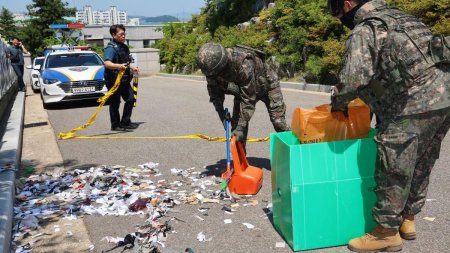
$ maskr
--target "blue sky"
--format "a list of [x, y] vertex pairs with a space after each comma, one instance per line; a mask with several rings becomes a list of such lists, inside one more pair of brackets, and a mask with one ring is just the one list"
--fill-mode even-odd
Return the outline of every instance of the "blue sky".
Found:
[[[94, 10], [105, 10], [109, 9], [109, 6], [113, 5], [117, 6], [119, 10], [127, 11], [128, 15], [136, 15], [152, 17], [163, 15], [171, 15], [182, 18], [188, 14], [199, 13], [201, 8], [205, 5], [205, 0], [62, 0], [68, 2], [70, 7], [75, 7], [81, 10], [84, 5], [91, 5]], [[2, 0], [0, 4], [0, 9], [2, 6], [13, 12], [26, 12], [26, 5], [32, 3], [32, 0]]]

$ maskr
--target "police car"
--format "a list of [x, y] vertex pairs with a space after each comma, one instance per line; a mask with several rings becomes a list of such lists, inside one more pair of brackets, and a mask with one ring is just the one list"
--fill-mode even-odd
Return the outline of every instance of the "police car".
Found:
[[30, 69], [31, 69], [30, 78], [31, 85], [32, 89], [34, 92], [38, 92], [40, 89], [39, 76], [40, 78], [40, 68], [42, 65], [44, 61], [45, 57], [36, 57], [33, 61], [32, 65], [29, 65], [25, 68]]
[[42, 100], [45, 106], [52, 103], [68, 101], [91, 99], [96, 99], [103, 96], [107, 91], [104, 79], [104, 63], [98, 54], [92, 51], [55, 51], [47, 54], [44, 62], [42, 68], [40, 80], [41, 88], [40, 86]]

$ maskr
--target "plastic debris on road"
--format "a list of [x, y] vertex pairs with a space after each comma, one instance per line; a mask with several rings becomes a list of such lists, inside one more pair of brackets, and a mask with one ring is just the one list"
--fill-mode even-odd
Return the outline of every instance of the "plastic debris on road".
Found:
[[284, 242], [276, 242], [276, 243], [275, 247], [278, 248], [285, 248], [286, 247], [286, 243]]
[[[174, 220], [184, 222], [173, 215], [177, 213], [171, 210], [178, 205], [199, 205], [198, 212], [202, 215], [193, 214], [194, 219], [203, 220], [212, 206], [216, 205], [227, 214], [234, 214], [240, 206], [255, 206], [260, 203], [251, 196], [232, 196], [225, 191], [220, 190], [221, 178], [213, 176], [207, 176], [195, 168], [181, 169], [160, 170], [158, 163], [149, 162], [136, 167], [112, 166], [104, 166], [66, 171], [60, 169], [54, 171], [19, 179], [14, 212], [13, 246], [17, 252], [29, 252], [34, 242], [32, 237], [39, 234], [41, 224], [51, 218], [66, 219], [68, 223], [85, 215], [106, 215], [119, 216], [138, 215], [145, 218], [144, 224], [137, 226], [136, 231], [125, 235], [121, 238], [106, 235], [102, 240], [115, 245], [112, 249], [119, 247], [133, 248], [136, 252], [158, 252], [158, 247], [165, 247], [168, 235], [174, 232], [170, 223]], [[73, 236], [73, 232], [64, 230], [59, 227], [54, 227], [54, 233], [62, 233], [68, 236]], [[197, 236], [198, 240], [202, 242], [213, 240], [200, 232]], [[171, 182], [162, 177], [168, 172], [179, 179]], [[255, 227], [248, 223], [242, 223], [250, 229]], [[225, 224], [231, 223], [231, 219], [225, 219]]]
[[205, 242], [212, 241], [212, 238], [209, 238], [207, 239], [205, 234], [203, 232], [199, 232], [201, 233], [198, 233], [197, 238], [197, 240], [201, 242]]
[[241, 223], [249, 229], [253, 229], [256, 227], [254, 225], [247, 223]]
[[424, 217], [423, 219], [428, 221], [432, 222], [437, 218], [433, 217]]

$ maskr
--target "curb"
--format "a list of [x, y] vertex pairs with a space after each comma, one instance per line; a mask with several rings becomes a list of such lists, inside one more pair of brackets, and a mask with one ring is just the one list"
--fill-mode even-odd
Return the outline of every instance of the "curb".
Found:
[[0, 167], [4, 168], [10, 165], [14, 170], [0, 172], [0, 198], [2, 205], [0, 205], [0, 251], [6, 253], [10, 253], [13, 212], [13, 207], [15, 195], [15, 180], [16, 172], [20, 167], [20, 162], [22, 143], [22, 137], [24, 114], [24, 110], [25, 92], [20, 92], [10, 100], [13, 105], [10, 112], [9, 118], [5, 117], [4, 119], [5, 123], [4, 134], [1, 141], [2, 143], [0, 150]]
[[[308, 91], [319, 92], [330, 93], [333, 86], [317, 84], [302, 83], [292, 82], [285, 82], [281, 81], [280, 84], [282, 88], [286, 88], [299, 90]], [[189, 75], [175, 74], [159, 73], [157, 74], [158, 76], [167, 77], [178, 78], [194, 80], [202, 81], [206, 81], [206, 77], [202, 76]]]

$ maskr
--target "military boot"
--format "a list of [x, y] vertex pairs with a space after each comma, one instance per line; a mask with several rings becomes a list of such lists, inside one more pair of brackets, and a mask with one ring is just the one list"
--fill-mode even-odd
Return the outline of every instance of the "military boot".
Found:
[[353, 239], [349, 241], [348, 248], [352, 251], [360, 253], [374, 253], [383, 251], [384, 252], [393, 252], [402, 250], [402, 241], [398, 231], [396, 229], [384, 228], [382, 226], [378, 225], [373, 231], [361, 237]]
[[416, 232], [414, 219], [414, 215], [403, 215], [404, 220], [400, 227], [399, 231], [402, 238], [406, 240], [412, 240], [416, 239]]

